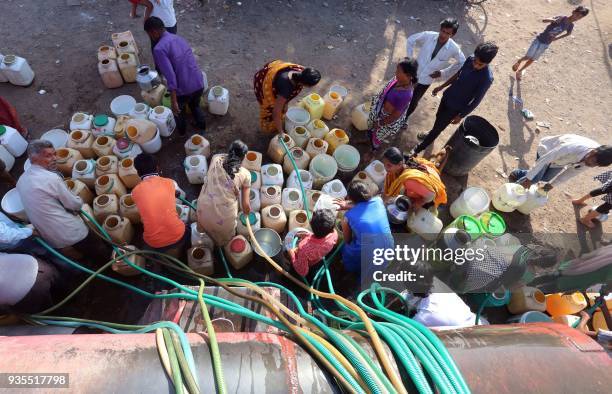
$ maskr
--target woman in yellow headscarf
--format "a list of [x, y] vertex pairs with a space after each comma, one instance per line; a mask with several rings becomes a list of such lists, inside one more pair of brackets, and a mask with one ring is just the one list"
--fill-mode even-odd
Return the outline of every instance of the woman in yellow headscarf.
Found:
[[395, 147], [391, 147], [384, 152], [383, 161], [387, 174], [385, 179], [383, 195], [384, 200], [387, 201], [401, 194], [405, 195], [410, 198], [415, 209], [422, 207], [428, 208], [433, 205], [436, 209], [441, 204], [447, 204], [447, 199], [446, 188], [440, 178], [439, 170], [433, 162], [423, 158], [411, 158], [405, 157], [399, 149]]
[[284, 132], [283, 119], [288, 107], [288, 103], [300, 93], [304, 86], [315, 86], [320, 80], [321, 76], [319, 72], [313, 68], [305, 67], [296, 64], [275, 60], [267, 64], [254, 75], [254, 88], [256, 97], [260, 105], [260, 127], [263, 132], [270, 133]]

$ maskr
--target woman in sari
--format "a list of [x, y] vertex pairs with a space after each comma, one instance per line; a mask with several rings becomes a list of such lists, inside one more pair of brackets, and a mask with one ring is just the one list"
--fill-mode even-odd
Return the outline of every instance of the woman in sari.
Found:
[[397, 134], [403, 126], [403, 122], [413, 94], [413, 87], [417, 81], [417, 74], [418, 64], [416, 60], [412, 59], [408, 59], [399, 63], [396, 69], [396, 74], [394, 78], [388, 82], [384, 89], [376, 96], [372, 99], [372, 103], [368, 121], [368, 136], [372, 147], [372, 151], [376, 151], [384, 142]]
[[237, 140], [231, 144], [227, 154], [218, 154], [213, 156], [197, 202], [197, 219], [198, 223], [214, 241], [217, 246], [225, 246], [236, 233], [236, 220], [238, 216], [238, 198], [243, 198], [241, 199], [244, 214], [250, 213], [250, 205], [249, 198], [251, 182], [250, 172], [241, 166], [243, 160], [249, 148], [241, 141]]
[[386, 202], [401, 194], [409, 197], [416, 211], [420, 207], [428, 208], [432, 206], [437, 209], [440, 204], [446, 204], [447, 200], [447, 196], [445, 186], [441, 180], [439, 170], [433, 162], [423, 158], [411, 158], [404, 156], [398, 148], [394, 147], [390, 147], [384, 152], [382, 161], [387, 172], [384, 184], [383, 197]]
[[254, 75], [254, 88], [256, 97], [260, 105], [260, 127], [263, 132], [267, 133], [284, 132], [283, 119], [288, 107], [288, 103], [298, 95], [302, 90], [304, 86], [315, 86], [320, 80], [321, 76], [318, 70], [291, 63], [275, 60], [267, 64]]

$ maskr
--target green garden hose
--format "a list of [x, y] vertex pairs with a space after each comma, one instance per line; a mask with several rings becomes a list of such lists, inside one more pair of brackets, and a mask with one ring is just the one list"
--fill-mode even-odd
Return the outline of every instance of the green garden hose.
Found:
[[200, 285], [198, 293], [198, 300], [205, 322], [207, 328], [207, 332], [210, 340], [211, 351], [213, 363], [214, 372], [217, 385], [217, 392], [220, 394], [226, 394], [227, 390], [224, 378], [223, 371], [219, 349], [215, 331], [207, 308], [203, 298], [203, 291], [206, 283], [200, 278], [199, 279]]
[[163, 328], [162, 331], [167, 351], [169, 356], [171, 368], [172, 376], [172, 380], [175, 388], [176, 394], [183, 394], [183, 389], [182, 391], [183, 383], [181, 373], [177, 356], [176, 351], [174, 347], [171, 339], [170, 334], [167, 329]]

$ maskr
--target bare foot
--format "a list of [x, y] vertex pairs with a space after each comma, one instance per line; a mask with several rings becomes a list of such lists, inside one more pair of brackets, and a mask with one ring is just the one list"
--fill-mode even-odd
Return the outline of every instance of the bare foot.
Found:
[[516, 79], [517, 81], [521, 81], [523, 75], [523, 71], [517, 71], [515, 75], [516, 75]]
[[595, 225], [592, 221], [592, 220], [585, 218], [581, 218], [580, 221], [582, 224], [589, 228], [594, 228], [595, 226]]
[[520, 62], [515, 63], [512, 67], [512, 69], [515, 73], [517, 71], [520, 65]]
[[580, 199], [574, 199], [573, 201], [572, 199], [572, 204], [576, 206], [582, 207], [588, 205], [585, 202]]

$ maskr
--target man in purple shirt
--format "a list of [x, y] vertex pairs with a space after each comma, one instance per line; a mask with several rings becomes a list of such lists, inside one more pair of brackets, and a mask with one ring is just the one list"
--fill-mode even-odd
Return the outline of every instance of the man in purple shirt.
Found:
[[191, 48], [185, 39], [177, 35], [168, 33], [165, 28], [162, 20], [156, 17], [150, 17], [145, 21], [144, 29], [155, 44], [153, 51], [153, 55], [156, 66], [167, 82], [167, 89], [171, 94], [172, 110], [175, 116], [179, 134], [184, 136], [186, 129], [186, 106], [188, 105], [194, 117], [196, 125], [203, 133], [206, 126], [204, 114], [199, 105], [204, 87], [204, 79]]

